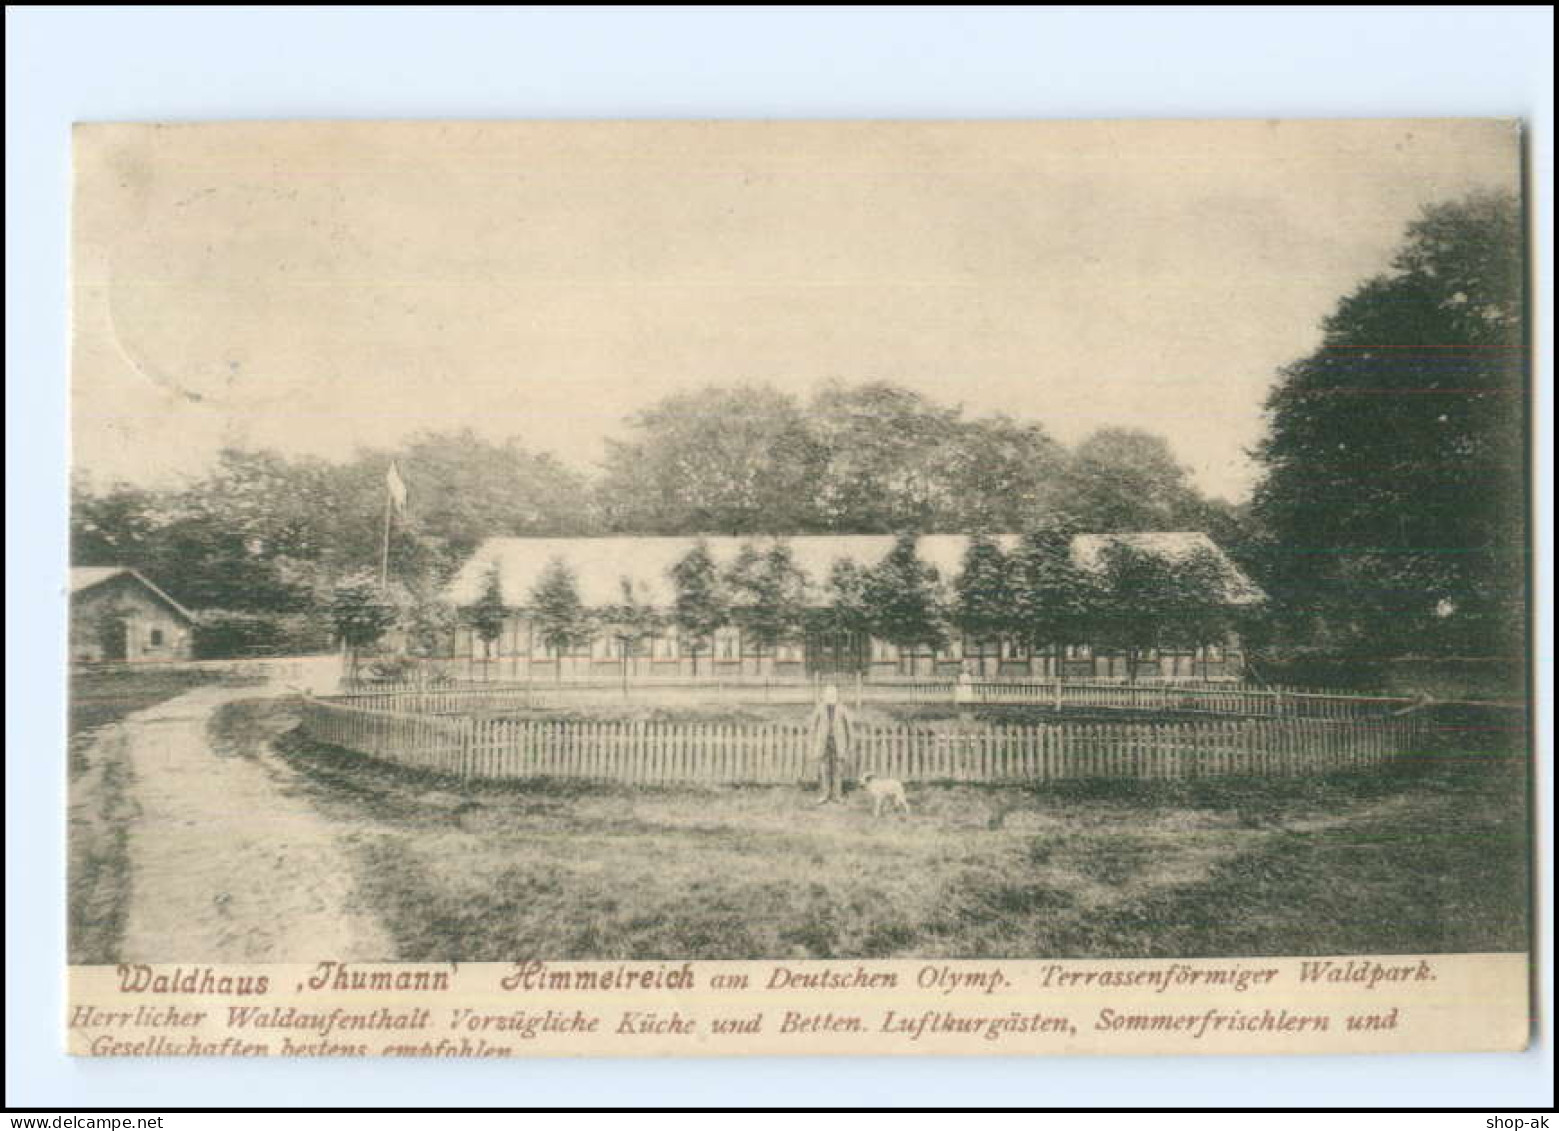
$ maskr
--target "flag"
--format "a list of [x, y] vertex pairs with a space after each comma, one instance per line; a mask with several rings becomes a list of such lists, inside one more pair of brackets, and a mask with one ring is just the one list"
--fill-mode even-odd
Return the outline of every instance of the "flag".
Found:
[[386, 474], [386, 485], [392, 509], [404, 518], [407, 500], [407, 490], [406, 485], [399, 473], [397, 465], [392, 459]]

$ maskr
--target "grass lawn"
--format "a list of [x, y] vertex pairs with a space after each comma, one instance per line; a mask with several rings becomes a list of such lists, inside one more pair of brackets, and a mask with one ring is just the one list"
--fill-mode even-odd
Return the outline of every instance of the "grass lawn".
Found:
[[844, 806], [814, 807], [815, 795], [793, 788], [648, 789], [545, 782], [463, 786], [306, 742], [293, 733], [279, 743], [313, 801], [340, 822], [355, 855], [359, 896], [382, 920], [403, 960], [865, 958], [1170, 956], [1481, 951], [1527, 949], [1528, 833], [1524, 755], [1429, 753], [1385, 773], [1292, 780], [1067, 783], [1032, 789], [959, 785], [911, 786], [913, 817], [873, 819], [857, 793]]
[[1463, 700], [1519, 703], [1527, 697], [1527, 667], [1523, 655], [1503, 657], [1432, 657], [1385, 659], [1358, 659], [1328, 658], [1298, 659], [1263, 666], [1264, 677], [1275, 682], [1311, 687], [1352, 688], [1363, 694], [1395, 695], [1411, 698], [1423, 693], [1443, 701]]

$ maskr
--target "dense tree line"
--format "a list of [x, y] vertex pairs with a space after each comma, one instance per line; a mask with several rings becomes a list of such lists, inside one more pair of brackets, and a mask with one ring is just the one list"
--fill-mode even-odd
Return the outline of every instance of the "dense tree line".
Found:
[[419, 434], [394, 450], [365, 450], [342, 462], [248, 450], [226, 450], [208, 475], [177, 489], [157, 490], [80, 478], [73, 484], [72, 553], [75, 564], [133, 565], [190, 607], [244, 614], [295, 613], [328, 608], [342, 578], [377, 567], [382, 553], [385, 469], [393, 458], [411, 486], [407, 513], [391, 525], [390, 573], [411, 603], [436, 591], [484, 538], [503, 535], [728, 534], [1019, 529], [1065, 508], [1081, 525], [1097, 530], [1234, 527], [1235, 510], [1199, 496], [1161, 438], [1131, 430], [1102, 430], [1070, 453], [1036, 426], [1000, 416], [968, 420], [961, 411], [891, 385], [829, 385], [807, 403], [763, 387], [704, 388], [668, 398], [629, 420], [629, 438], [613, 443], [595, 479], [513, 442], [493, 442], [469, 432]]
[[310, 648], [328, 645], [341, 590], [368, 577], [383, 601], [378, 575], [384, 545], [385, 471], [393, 457], [413, 483], [407, 510], [390, 524], [390, 601], [417, 636], [430, 637], [438, 631], [437, 594], [453, 571], [485, 537], [496, 535], [554, 535], [579, 533], [590, 504], [585, 478], [546, 455], [530, 453], [514, 442], [494, 443], [467, 432], [417, 435], [394, 451], [364, 450], [342, 463], [265, 451], [225, 450], [210, 473], [185, 486], [157, 491], [123, 483], [99, 485], [80, 475], [72, 482], [71, 551], [74, 565], [131, 565], [204, 617], [197, 638], [211, 651], [230, 652], [252, 647]]
[[979, 528], [1017, 530], [1063, 510], [1094, 531], [1205, 527], [1220, 514], [1225, 526], [1236, 521], [1233, 507], [1200, 496], [1163, 438], [1139, 430], [1103, 429], [1069, 452], [1039, 425], [998, 415], [974, 419], [913, 391], [882, 383], [850, 385], [831, 383], [806, 402], [765, 387], [709, 388], [672, 397], [629, 420], [629, 438], [612, 442], [594, 494], [600, 521], [610, 531], [653, 534], [886, 533], [908, 529], [924, 533], [962, 533]]

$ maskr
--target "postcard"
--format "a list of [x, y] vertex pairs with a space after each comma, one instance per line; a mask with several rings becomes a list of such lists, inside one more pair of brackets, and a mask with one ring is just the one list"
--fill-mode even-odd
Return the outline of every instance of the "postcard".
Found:
[[1529, 729], [1527, 222], [1520, 123], [1462, 119], [1323, 121], [660, 121], [83, 123], [76, 128], [72, 240], [68, 996], [63, 1042], [81, 1056], [568, 1056], [1228, 1054], [1521, 1050], [1532, 1028], [1532, 752]]

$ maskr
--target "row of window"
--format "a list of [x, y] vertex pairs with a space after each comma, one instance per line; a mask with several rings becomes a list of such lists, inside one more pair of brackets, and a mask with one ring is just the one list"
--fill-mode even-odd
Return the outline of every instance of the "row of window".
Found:
[[[599, 636], [567, 653], [573, 657], [597, 660], [621, 660], [630, 647], [634, 656], [656, 660], [675, 660], [683, 658], [684, 650], [675, 633], [669, 633], [632, 642], [614, 636]], [[709, 644], [700, 651], [700, 657], [734, 661], [757, 653], [750, 643], [744, 649], [739, 631], [735, 629], [720, 629]], [[764, 651], [764, 655], [772, 655], [775, 660], [801, 662], [805, 657], [805, 647], [797, 642]], [[557, 651], [538, 636], [533, 642], [533, 653], [537, 659], [549, 660], [557, 658]], [[524, 654], [523, 640], [517, 647], [495, 646], [494, 652], [505, 655]], [[473, 654], [480, 657], [484, 651], [482, 641], [473, 636], [472, 642]]]
[[[958, 662], [967, 658], [984, 657], [1017, 662], [1046, 658], [1052, 653], [1047, 649], [1034, 650], [1019, 641], [973, 642], [955, 640], [935, 652], [937, 660]], [[758, 653], [751, 643], [744, 647], [739, 628], [727, 627], [717, 631], [700, 657], [732, 662]], [[676, 631], [672, 629], [663, 634], [633, 643], [633, 655], [641, 658], [670, 661], [682, 658], [683, 654]], [[622, 660], [630, 642], [614, 636], [598, 636], [585, 646], [574, 650], [571, 655], [601, 661]], [[778, 662], [803, 662], [807, 655], [802, 643], [787, 643], [763, 652]], [[874, 662], [897, 662], [902, 651], [890, 642], [873, 638], [870, 642], [870, 659]], [[1061, 652], [1065, 660], [1089, 660], [1095, 653], [1088, 644], [1066, 646]], [[534, 640], [533, 651], [536, 659], [549, 660], [557, 658], [557, 652], [538, 637]], [[1223, 659], [1223, 648], [1213, 644], [1206, 649], [1206, 659], [1215, 663]], [[479, 658], [483, 653], [483, 643], [473, 635], [473, 654]], [[505, 655], [523, 654], [523, 642], [520, 648], [493, 649]], [[1144, 657], [1150, 661], [1159, 659], [1158, 650], [1149, 650]], [[915, 653], [924, 656], [924, 649]]]

